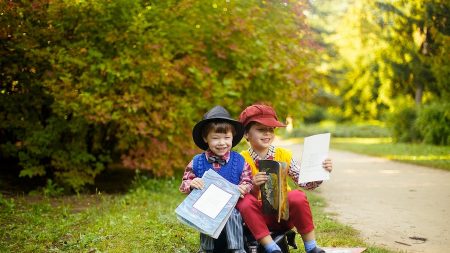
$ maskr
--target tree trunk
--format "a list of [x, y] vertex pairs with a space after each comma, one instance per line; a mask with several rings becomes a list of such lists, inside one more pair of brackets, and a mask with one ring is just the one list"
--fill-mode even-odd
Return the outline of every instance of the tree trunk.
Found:
[[416, 85], [415, 100], [415, 104], [418, 106], [421, 105], [423, 94], [424, 89], [424, 85], [421, 83], [417, 84]]

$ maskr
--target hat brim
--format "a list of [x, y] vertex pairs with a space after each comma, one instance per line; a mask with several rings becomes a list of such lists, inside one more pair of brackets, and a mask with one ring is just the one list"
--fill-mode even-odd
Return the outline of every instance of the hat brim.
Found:
[[235, 129], [236, 133], [233, 137], [232, 146], [232, 147], [236, 146], [240, 142], [243, 137], [244, 133], [244, 127], [239, 121], [231, 120], [228, 118], [222, 118], [218, 117], [216, 118], [206, 119], [199, 122], [195, 125], [192, 132], [192, 136], [195, 144], [201, 149], [203, 150], [207, 150], [208, 149], [208, 145], [204, 140], [202, 136], [202, 130], [204, 126], [208, 123], [212, 121], [222, 121], [227, 122], [233, 125]]
[[250, 121], [249, 123], [254, 122], [260, 123], [261, 124], [265, 126], [272, 127], [286, 127], [286, 125], [280, 122], [273, 118], [258, 118], [260, 119], [255, 119]]

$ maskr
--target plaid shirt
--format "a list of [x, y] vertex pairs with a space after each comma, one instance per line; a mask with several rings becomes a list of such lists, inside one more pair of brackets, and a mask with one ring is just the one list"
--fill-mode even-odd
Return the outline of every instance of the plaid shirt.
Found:
[[[299, 184], [298, 183], [298, 179], [300, 171], [300, 167], [298, 162], [293, 158], [292, 158], [290, 163], [290, 167], [288, 171], [288, 175], [292, 178], [295, 183], [295, 184], [304, 189], [308, 190], [312, 190], [318, 187], [322, 182], [323, 181], [318, 181]], [[275, 154], [275, 148], [274, 146], [270, 146], [267, 154], [264, 158], [260, 158], [258, 154], [250, 147], [248, 150], [253, 160], [257, 166], [259, 160], [265, 159], [266, 160], [274, 160]]]
[[[190, 193], [191, 191], [190, 186], [193, 179], [197, 177], [193, 171], [193, 161], [192, 159], [185, 169], [181, 184], [179, 190], [184, 193]], [[250, 166], [245, 162], [243, 170], [240, 179], [239, 185], [247, 186], [247, 193], [251, 191], [252, 187], [252, 174]], [[230, 158], [230, 150], [221, 158], [228, 162]], [[213, 169], [217, 171], [221, 168], [220, 164], [216, 162], [213, 163]], [[205, 153], [207, 159], [215, 154], [208, 149]]]

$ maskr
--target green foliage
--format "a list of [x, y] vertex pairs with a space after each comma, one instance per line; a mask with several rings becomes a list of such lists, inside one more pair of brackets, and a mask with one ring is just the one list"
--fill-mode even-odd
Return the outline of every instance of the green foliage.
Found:
[[439, 0], [427, 1], [422, 0], [404, 1], [399, 0], [389, 1], [342, 1], [318, 0], [313, 2], [313, 11], [310, 16], [315, 29], [320, 34], [319, 38], [326, 50], [320, 51], [322, 61], [316, 68], [315, 74], [320, 74], [322, 87], [327, 91], [341, 98], [341, 102], [327, 108], [331, 115], [338, 115], [346, 120], [369, 120], [373, 119], [382, 120], [395, 106], [395, 99], [406, 96], [414, 100], [417, 105], [428, 103], [436, 99], [446, 101], [449, 97], [450, 88], [448, 84], [450, 67], [448, 54], [450, 36], [448, 18], [448, 11], [450, 7], [448, 1]]
[[427, 105], [420, 109], [416, 119], [415, 126], [420, 132], [423, 137], [423, 140], [425, 143], [439, 145], [450, 145], [450, 103], [446, 102], [440, 103], [434, 103]]
[[317, 123], [326, 119], [326, 112], [325, 108], [317, 106], [313, 106], [309, 112], [308, 114], [303, 117], [304, 121], [306, 124], [310, 124]]
[[417, 116], [417, 111], [416, 107], [412, 106], [403, 106], [405, 107], [400, 107], [397, 111], [393, 112], [388, 118], [388, 124], [391, 131], [393, 140], [396, 142], [418, 142], [421, 138], [420, 133], [415, 124]]
[[[9, 209], [0, 208], [0, 224], [3, 228], [0, 232], [0, 252], [136, 252], [172, 252], [185, 253], [199, 251], [199, 233], [192, 229], [182, 224], [177, 220], [174, 209], [186, 196], [178, 191], [179, 180], [170, 179], [164, 180], [148, 179], [140, 173], [136, 176], [135, 187], [128, 194], [111, 196], [105, 195], [81, 195], [69, 197], [46, 198], [40, 199], [25, 197], [21, 197], [14, 200], [0, 198], [0, 207], [5, 201], [17, 203]], [[307, 193], [315, 219], [317, 237], [319, 245], [348, 246], [361, 246], [366, 245], [355, 231], [347, 226], [339, 224], [332, 218], [323, 212], [324, 202], [313, 193]], [[295, 252], [304, 252], [300, 236], [296, 236], [297, 244], [301, 247]], [[376, 251], [373, 247], [367, 252], [389, 252], [387, 251]]]
[[20, 175], [24, 177], [43, 176], [52, 179], [55, 184], [79, 191], [84, 185], [93, 183], [96, 176], [109, 166], [145, 170], [158, 177], [172, 176], [175, 170], [181, 170], [192, 155], [198, 151], [190, 138], [192, 127], [212, 105], [223, 104], [236, 117], [243, 107], [255, 102], [268, 102], [276, 108], [280, 118], [291, 117], [314, 123], [329, 116], [336, 120], [380, 120], [395, 107], [395, 99], [405, 93], [427, 103], [435, 99], [445, 102], [449, 95], [449, 58], [448, 3], [441, 0], [425, 1], [421, 0], [381, 2], [346, 1], [330, 4], [329, 0], [305, 1], [225, 1], [214, 3], [205, 0], [131, 1], [95, 1], [39, 0], [31, 3], [24, 1], [0, 1], [0, 34], [0, 160], [18, 164], [22, 169]]
[[406, 104], [397, 104], [398, 109], [390, 114], [388, 118], [388, 123], [394, 142], [421, 142], [438, 145], [448, 145], [450, 136], [449, 121], [450, 120], [449, 111], [450, 107], [448, 102], [442, 101], [444, 102], [436, 102], [419, 107]]
[[303, 13], [308, 1], [266, 2], [255, 1], [219, 2], [182, 0], [156, 1], [54, 1], [40, 0], [32, 3], [17, 1], [2, 1], [0, 21], [0, 67], [0, 158], [16, 162], [22, 167], [21, 176], [46, 176], [59, 185], [79, 190], [86, 184], [92, 184], [96, 176], [107, 167], [112, 165], [149, 171], [157, 177], [171, 176], [177, 168], [181, 170], [196, 150], [190, 137], [192, 126], [214, 104], [224, 104], [234, 116], [245, 106], [256, 101], [272, 101], [282, 117], [292, 110], [295, 114], [302, 103], [302, 95], [310, 91], [307, 59], [313, 54], [313, 44], [306, 36], [309, 30]]
[[5, 212], [5, 213], [9, 213], [13, 211], [15, 209], [16, 205], [14, 199], [8, 199], [4, 198], [2, 194], [0, 194], [0, 205]]
[[45, 186], [37, 188], [36, 190], [33, 190], [28, 193], [29, 196], [37, 196], [42, 195], [45, 197], [53, 197], [62, 196], [65, 192], [63, 187], [59, 186], [50, 179], [47, 179], [47, 182]]
[[53, 184], [52, 180], [48, 179], [47, 182], [46, 186], [43, 190], [43, 192], [44, 196], [48, 196], [52, 197], [57, 196], [62, 194], [64, 190], [63, 188], [59, 187], [54, 183]]
[[135, 187], [127, 194], [119, 196], [87, 195], [69, 196], [54, 198], [47, 198], [32, 201], [22, 198], [18, 198], [18, 204], [9, 212], [2, 208], [0, 210], [0, 224], [4, 228], [0, 233], [0, 249], [4, 252], [83, 252], [87, 251], [112, 252], [193, 252], [198, 249], [198, 233], [180, 224], [173, 211], [185, 196], [178, 191], [179, 180], [161, 180], [149, 179], [138, 173], [136, 177]]
[[377, 156], [392, 160], [408, 163], [416, 164], [424, 166], [442, 169], [450, 171], [450, 146], [439, 146], [420, 143], [415, 144], [407, 143], [395, 143], [389, 138], [333, 138], [331, 146], [334, 149], [339, 149], [373, 156]]
[[43, 84], [47, 79], [54, 78], [50, 60], [52, 59], [51, 48], [57, 43], [59, 34], [55, 33], [55, 17], [50, 10], [61, 8], [62, 3], [56, 2], [50, 7], [46, 1], [36, 1], [32, 4], [17, 2], [1, 2], [0, 7], [2, 11], [0, 34], [2, 41], [0, 49], [3, 56], [0, 60], [2, 80], [0, 84], [0, 159], [7, 159], [18, 162], [22, 169], [20, 176], [26, 176], [30, 177], [46, 175], [54, 178], [58, 183], [78, 189], [85, 184], [93, 182], [93, 177], [103, 169], [105, 163], [110, 160], [100, 145], [109, 143], [96, 143], [95, 139], [102, 136], [102, 126], [90, 123], [83, 118], [74, 116], [72, 112], [64, 112], [55, 107], [55, 97], [47, 90]]
[[332, 137], [365, 137], [369, 138], [382, 137], [389, 137], [390, 134], [387, 128], [379, 124], [361, 123], [341, 123], [337, 124], [330, 122], [324, 122], [317, 124], [309, 124], [301, 125], [293, 129], [292, 132], [286, 132], [282, 133], [287, 137], [306, 137], [311, 135], [329, 132], [331, 133]]

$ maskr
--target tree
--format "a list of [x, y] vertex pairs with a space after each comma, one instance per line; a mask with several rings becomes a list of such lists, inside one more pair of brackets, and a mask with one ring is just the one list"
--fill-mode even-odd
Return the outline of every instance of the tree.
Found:
[[445, 42], [445, 37], [449, 37], [448, 18], [448, 3], [441, 1], [418, 1], [400, 2], [377, 2], [376, 5], [383, 14], [378, 21], [378, 25], [384, 29], [383, 39], [390, 43], [389, 52], [396, 56], [393, 61], [387, 54], [384, 58], [393, 71], [395, 76], [400, 78], [397, 82], [404, 86], [407, 85], [407, 88], [414, 97], [416, 104], [421, 105], [425, 90], [440, 99], [442, 95], [446, 96], [449, 91], [448, 85], [444, 85], [438, 80], [443, 73], [433, 71], [434, 67], [433, 64], [435, 57], [440, 62], [443, 60], [448, 63], [443, 65], [449, 68], [448, 61], [448, 57], [444, 60], [441, 55], [448, 47]]
[[[330, 21], [320, 27], [327, 27], [327, 32], [321, 32], [323, 40], [331, 44], [330, 48], [335, 48], [337, 53], [328, 54], [328, 68], [327, 72], [332, 78], [327, 83], [338, 83], [339, 89], [335, 89], [335, 93], [343, 99], [341, 108], [344, 118], [377, 119], [382, 119], [386, 113], [394, 107], [394, 101], [406, 94], [419, 104], [436, 99], [447, 99], [449, 94], [448, 77], [449, 66], [448, 58], [443, 55], [448, 51], [448, 4], [443, 1], [418, 1], [379, 1], [375, 2], [357, 1], [344, 1], [338, 9], [334, 12], [325, 11], [326, 15], [318, 17]], [[314, 1], [314, 5], [322, 11], [327, 8], [326, 1]]]
[[4, 14], [1, 20], [1, 72], [5, 78], [0, 87], [0, 141], [1, 159], [13, 159], [22, 167], [21, 176], [53, 176], [60, 183], [78, 189], [89, 183], [107, 166], [120, 164], [128, 168], [148, 170], [155, 176], [171, 176], [175, 170], [182, 170], [190, 156], [196, 151], [190, 137], [193, 124], [214, 104], [223, 104], [235, 115], [246, 105], [256, 101], [270, 100], [285, 116], [290, 109], [286, 105], [300, 105], [302, 96], [310, 90], [308, 82], [310, 69], [306, 62], [311, 53], [311, 42], [306, 39], [308, 29], [303, 12], [307, 6], [305, 1], [266, 2], [250, 1], [212, 3], [208, 1], [179, 0], [159, 1], [44, 1], [26, 2], [0, 2], [0, 8]]

